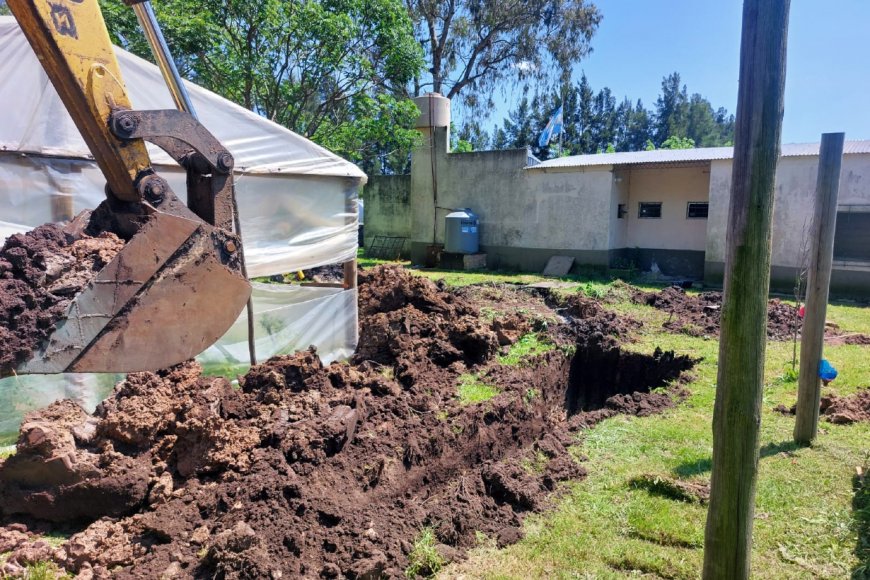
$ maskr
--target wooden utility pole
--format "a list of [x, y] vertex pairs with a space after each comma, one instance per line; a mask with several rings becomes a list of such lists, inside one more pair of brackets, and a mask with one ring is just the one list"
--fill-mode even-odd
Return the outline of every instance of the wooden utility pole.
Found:
[[776, 165], [779, 156], [783, 106], [789, 0], [745, 0], [744, 4], [731, 192], [727, 234], [727, 244], [717, 386], [713, 423], [713, 455], [710, 502], [706, 526], [703, 577], [707, 579], [744, 579], [749, 578], [755, 492], [759, 451], [758, 446], [766, 337], [767, 305], [770, 276], [771, 233]]
[[809, 235], [811, 243], [810, 262], [808, 266], [807, 297], [801, 340], [799, 384], [794, 433], [794, 441], [801, 445], [809, 445], [817, 434], [821, 389], [818, 371], [822, 356], [827, 305], [831, 275], [840, 173], [845, 133], [822, 134], [814, 211]]

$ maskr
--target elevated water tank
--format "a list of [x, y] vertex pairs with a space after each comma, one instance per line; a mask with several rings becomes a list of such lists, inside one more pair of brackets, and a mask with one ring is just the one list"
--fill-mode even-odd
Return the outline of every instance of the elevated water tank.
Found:
[[467, 208], [461, 208], [447, 215], [445, 219], [445, 242], [444, 251], [451, 253], [473, 254], [479, 252], [479, 217]]
[[416, 128], [443, 127], [450, 127], [451, 115], [450, 100], [438, 93], [431, 92], [415, 98], [414, 101], [420, 111], [420, 114], [416, 123]]

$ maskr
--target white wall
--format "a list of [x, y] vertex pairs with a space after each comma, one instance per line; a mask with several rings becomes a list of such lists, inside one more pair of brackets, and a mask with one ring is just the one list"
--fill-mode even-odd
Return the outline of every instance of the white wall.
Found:
[[430, 244], [433, 236], [433, 167], [431, 153], [436, 151], [434, 169], [437, 178], [438, 206], [434, 227], [437, 243], [444, 243], [444, 218], [451, 208], [469, 207], [481, 217], [480, 241], [483, 246], [554, 250], [595, 250], [606, 251], [609, 247], [609, 219], [612, 178], [609, 166], [591, 171], [525, 171], [526, 154], [525, 150], [491, 151], [460, 154], [446, 154], [447, 131], [436, 127], [434, 143], [429, 129], [422, 128], [424, 144], [414, 151], [412, 159], [411, 194], [412, 241]]
[[609, 248], [614, 249], [624, 248], [627, 246], [628, 218], [628, 213], [622, 219], [618, 218], [618, 209], [621, 204], [625, 206], [626, 210], [630, 214], [629, 202], [630, 170], [621, 169], [614, 169], [611, 196], [610, 214], [609, 221], [610, 225], [609, 240]]
[[728, 218], [732, 165], [731, 160], [713, 160], [711, 164], [709, 188], [709, 213], [707, 223], [707, 232], [705, 260], [709, 262], [724, 262], [726, 250], [726, 231]]
[[521, 216], [520, 220], [536, 224], [524, 238], [526, 247], [541, 248], [592, 250], [609, 250], [609, 218], [612, 201], [612, 173], [607, 166], [585, 171], [557, 172], [528, 172], [527, 181], [530, 195], [535, 201], [530, 212]]
[[[818, 166], [818, 156], [784, 157], [779, 160], [776, 173], [772, 245], [772, 266], [796, 267], [800, 262], [800, 250], [812, 217]], [[731, 160], [712, 162], [710, 185], [710, 216], [708, 220], [707, 253], [706, 258], [707, 262], [724, 262], [728, 208], [731, 184]], [[870, 205], [870, 154], [853, 154], [843, 156], [838, 205]]]

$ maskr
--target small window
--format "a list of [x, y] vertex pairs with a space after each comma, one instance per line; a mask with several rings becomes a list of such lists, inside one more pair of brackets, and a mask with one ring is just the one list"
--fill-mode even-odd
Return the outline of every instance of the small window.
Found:
[[626, 217], [627, 211], [626, 204], [618, 204], [617, 219], [622, 219]]
[[661, 218], [661, 212], [662, 202], [640, 202], [638, 216], [640, 218]]
[[860, 261], [866, 262], [870, 260], [870, 210], [870, 206], [863, 211], [841, 211], [837, 213], [833, 254], [835, 260]]
[[693, 218], [699, 218], [704, 219], [708, 218], [709, 202], [689, 202], [687, 205], [687, 213], [686, 217], [690, 219]]

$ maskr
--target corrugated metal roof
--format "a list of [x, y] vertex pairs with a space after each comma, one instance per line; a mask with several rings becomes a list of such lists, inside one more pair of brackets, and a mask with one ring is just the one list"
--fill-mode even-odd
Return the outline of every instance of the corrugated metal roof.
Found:
[[[535, 169], [585, 167], [609, 165], [666, 164], [696, 162], [731, 159], [733, 155], [733, 147], [718, 147], [714, 148], [704, 148], [673, 150], [660, 150], [579, 155], [559, 158], [544, 161], [537, 165], [526, 167], [526, 169]], [[783, 144], [781, 153], [782, 157], [807, 156], [818, 155], [820, 143], [802, 143], [800, 144]], [[859, 141], [845, 141], [844, 154], [870, 154], [870, 139]]]

